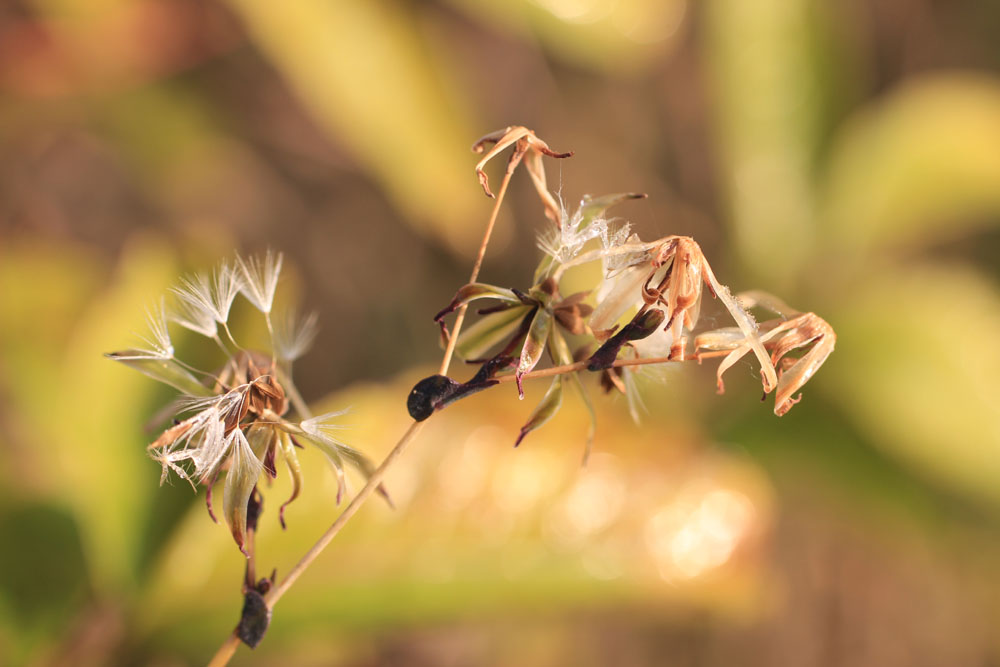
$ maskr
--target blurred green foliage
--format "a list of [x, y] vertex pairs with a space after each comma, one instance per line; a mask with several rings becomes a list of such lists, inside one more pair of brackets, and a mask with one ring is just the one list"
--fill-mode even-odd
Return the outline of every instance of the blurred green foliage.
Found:
[[[324, 331], [301, 376], [308, 394], [335, 408], [353, 405], [349, 441], [378, 458], [406, 428], [403, 396], [437, 356], [432, 315], [462, 282], [487, 213], [466, 148], [477, 135], [505, 124], [527, 124], [558, 149], [578, 152], [549, 176], [569, 203], [585, 192], [648, 191], [651, 199], [627, 211], [643, 236], [690, 233], [702, 243], [720, 278], [736, 290], [762, 287], [826, 318], [839, 334], [838, 349], [806, 390], [803, 403], [779, 421], [753, 399], [755, 379], [734, 377], [725, 396], [715, 397], [710, 369], [671, 369], [662, 383], [648, 382], [644, 424], [632, 425], [622, 404], [601, 399], [594, 463], [578, 468], [587, 419], [574, 401], [516, 452], [508, 447], [529, 409], [501, 390], [469, 400], [436, 418], [388, 480], [399, 509], [371, 503], [278, 607], [268, 639], [242, 664], [651, 664], [668, 654], [679, 664], [980, 664], [996, 659], [998, 516], [1000, 353], [991, 340], [999, 329], [1000, 52], [988, 29], [1000, 20], [988, 3], [778, 1], [526, 0], [499, 4], [452, 0], [431, 3], [109, 0], [18, 3], [0, 12], [0, 531], [0, 662], [7, 664], [182, 664], [203, 662], [237, 620], [242, 559], [187, 487], [158, 485], [144, 426], [170, 394], [100, 357], [142, 329], [143, 311], [188, 267], [202, 268], [233, 248], [277, 246], [297, 268], [286, 288], [320, 308]], [[268, 490], [260, 546], [263, 561], [285, 572], [335, 516], [333, 475], [306, 452], [306, 495], [288, 510], [289, 531], [278, 530], [275, 508], [288, 491], [282, 477]], [[491, 283], [526, 286], [540, 214], [526, 184], [518, 182], [484, 270]], [[732, 545], [698, 526], [722, 500]], [[699, 571], [675, 549], [680, 535], [712, 556]]]

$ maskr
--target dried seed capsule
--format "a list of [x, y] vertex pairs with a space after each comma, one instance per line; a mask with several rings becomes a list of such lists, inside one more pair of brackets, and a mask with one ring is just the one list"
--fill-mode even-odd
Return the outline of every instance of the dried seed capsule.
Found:
[[589, 359], [588, 370], [597, 371], [609, 368], [613, 365], [621, 348], [630, 341], [640, 340], [649, 336], [663, 323], [665, 316], [661, 310], [651, 309], [639, 313], [616, 334], [602, 345]]
[[459, 383], [444, 375], [433, 375], [418, 382], [411, 391], [407, 400], [407, 408], [410, 415], [416, 422], [425, 420], [460, 387]]
[[241, 641], [251, 648], [255, 648], [263, 638], [268, 628], [271, 618], [271, 611], [268, 607], [262, 595], [256, 590], [250, 589], [245, 595], [241, 617], [237, 629], [237, 633]]

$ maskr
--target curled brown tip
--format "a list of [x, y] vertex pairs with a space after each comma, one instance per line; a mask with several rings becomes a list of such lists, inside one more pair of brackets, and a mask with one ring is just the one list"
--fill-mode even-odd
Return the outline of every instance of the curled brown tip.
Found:
[[478, 154], [484, 152], [486, 144], [496, 143], [512, 129], [510, 126], [502, 129], [491, 132], [484, 135], [475, 141], [471, 147], [471, 151]]
[[515, 381], [518, 391], [519, 396], [519, 400], [523, 400], [525, 396], [523, 388], [523, 373], [517, 372], [515, 375]]
[[574, 151], [571, 151], [563, 153], [556, 152], [544, 145], [540, 145], [534, 144], [538, 151], [547, 156], [559, 159], [562, 159], [572, 157], [574, 155]]
[[481, 185], [486, 195], [490, 198], [495, 199], [495, 196], [491, 191], [488, 184], [488, 177], [482, 169], [477, 169], [477, 174]]

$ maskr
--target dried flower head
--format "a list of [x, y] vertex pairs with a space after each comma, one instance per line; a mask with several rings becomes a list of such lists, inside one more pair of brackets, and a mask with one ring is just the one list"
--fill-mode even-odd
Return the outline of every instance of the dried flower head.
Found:
[[[798, 399], [791, 396], [815, 372], [832, 350], [835, 336], [830, 326], [812, 314], [797, 314], [789, 321], [769, 322], [759, 327], [747, 308], [759, 303], [746, 295], [738, 300], [717, 278], [698, 244], [690, 237], [670, 236], [645, 244], [624, 224], [613, 228], [603, 214], [610, 205], [639, 195], [625, 194], [584, 200], [571, 217], [561, 205], [557, 209], [561, 225], [542, 233], [538, 244], [545, 254], [534, 274], [535, 285], [526, 291], [475, 282], [461, 287], [449, 305], [435, 316], [445, 339], [449, 338], [442, 318], [477, 299], [493, 300], [497, 304], [477, 311], [483, 317], [463, 332], [456, 344], [456, 353], [470, 363], [482, 364], [476, 376], [463, 384], [442, 376], [427, 379], [427, 386], [411, 395], [411, 414], [420, 420], [462, 397], [496, 384], [504, 371], [512, 371], [520, 397], [524, 398], [523, 379], [536, 369], [545, 355], [575, 381], [592, 416], [590, 401], [575, 372], [582, 368], [601, 373], [601, 387], [625, 393], [634, 418], [641, 403], [634, 381], [635, 368], [688, 359], [689, 337], [696, 335], [705, 289], [722, 304], [737, 326], [697, 335], [695, 349], [699, 361], [707, 351], [730, 352], [719, 371], [720, 375], [746, 353], [753, 352], [760, 365], [760, 375], [765, 394], [777, 390], [775, 412], [782, 416]], [[559, 373], [519, 434], [517, 442], [550, 419], [560, 408], [565, 375]], [[597, 260], [603, 265], [600, 281], [590, 289], [562, 298], [559, 285], [568, 269]], [[785, 357], [792, 349], [811, 347], [800, 360]], [[761, 305], [777, 303], [772, 297]]]
[[[213, 339], [226, 355], [217, 372], [200, 371], [176, 358], [168, 329], [168, 317], [163, 303], [147, 314], [151, 334], [143, 338], [145, 347], [106, 355], [180, 391], [176, 423], [162, 432], [149, 447], [150, 455], [162, 465], [161, 484], [171, 471], [185, 481], [206, 487], [206, 505], [213, 520], [212, 486], [225, 473], [223, 515], [239, 548], [246, 554], [247, 510], [262, 474], [271, 479], [277, 476], [277, 459], [281, 459], [292, 478], [292, 496], [280, 507], [279, 518], [284, 526], [284, 508], [299, 495], [302, 476], [296, 449], [306, 442], [322, 451], [337, 473], [339, 503], [345, 486], [344, 467], [348, 464], [368, 476], [375, 469], [365, 456], [334, 437], [333, 432], [340, 427], [332, 421], [343, 412], [311, 417], [292, 380], [291, 362], [303, 354], [315, 335], [315, 315], [300, 320], [289, 314], [273, 331], [269, 320], [282, 265], [282, 256], [269, 251], [261, 258], [236, 258], [235, 264], [223, 261], [214, 272], [186, 277], [172, 291], [175, 301], [171, 319], [179, 325]], [[228, 326], [229, 315], [236, 296], [240, 293], [266, 317], [272, 345], [268, 353], [245, 350], [236, 343]], [[217, 333], [221, 324], [229, 339], [224, 342]], [[287, 418], [293, 403], [297, 419]]]
[[[760, 339], [778, 372], [774, 411], [777, 416], [782, 416], [801, 400], [801, 395], [793, 396], [815, 373], [834, 350], [837, 337], [832, 327], [824, 320], [813, 313], [802, 313], [791, 308], [772, 295], [758, 291], [741, 293], [738, 298], [748, 308], [760, 306], [777, 314], [779, 318], [762, 322]], [[730, 351], [720, 364], [717, 373], [718, 392], [724, 393], [723, 374], [743, 357], [751, 349], [742, 331], [728, 328], [702, 333], [695, 340], [696, 355], [716, 351]], [[786, 355], [797, 349], [807, 350], [798, 358]]]
[[514, 151], [508, 161], [507, 172], [512, 171], [524, 158], [526, 167], [538, 194], [542, 201], [546, 217], [557, 226], [561, 226], [560, 206], [548, 190], [542, 155], [560, 159], [571, 157], [573, 152], [560, 153], [553, 150], [531, 130], [520, 126], [512, 126], [483, 136], [473, 144], [472, 151], [478, 153], [484, 152], [486, 144], [495, 144], [476, 165], [475, 169], [484, 191], [490, 198], [495, 197], [490, 189], [484, 167], [492, 159], [508, 147], [514, 145]]

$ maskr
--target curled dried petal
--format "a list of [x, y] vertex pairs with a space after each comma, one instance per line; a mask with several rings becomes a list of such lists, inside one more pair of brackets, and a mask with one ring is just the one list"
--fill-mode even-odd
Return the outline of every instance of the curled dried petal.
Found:
[[244, 554], [249, 556], [245, 546], [247, 527], [247, 510], [250, 497], [263, 470], [263, 465], [254, 454], [242, 430], [235, 429], [226, 439], [231, 450], [230, 457], [230, 467], [226, 477], [223, 502], [223, 514], [237, 545]]

